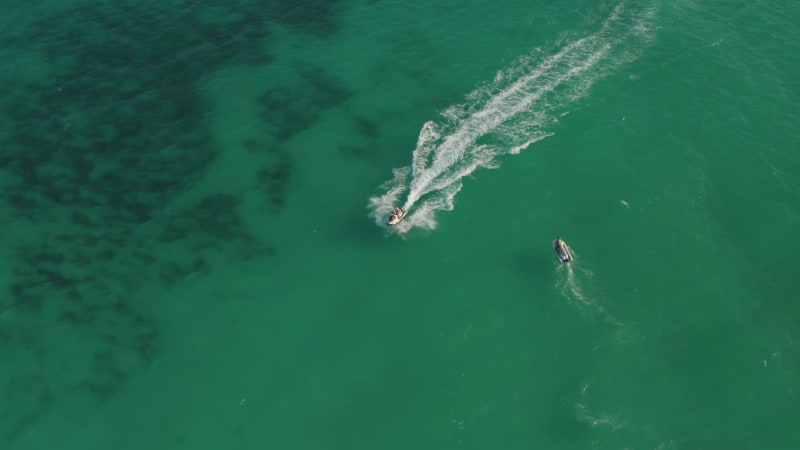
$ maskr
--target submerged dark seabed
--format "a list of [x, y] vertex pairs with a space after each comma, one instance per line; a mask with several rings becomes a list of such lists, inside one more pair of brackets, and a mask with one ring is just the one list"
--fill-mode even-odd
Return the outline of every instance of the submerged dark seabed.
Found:
[[[530, 2], [526, 0], [417, 2], [301, 0], [283, 1], [55, 1], [35, 5], [17, 0], [0, 4], [0, 175], [4, 262], [0, 269], [0, 449], [104, 448], [525, 449], [745, 449], [796, 448], [800, 362], [795, 250], [800, 216], [798, 88], [797, 6], [749, 2]], [[548, 55], [596, 30], [616, 5], [652, 11], [653, 41], [552, 121], [552, 136], [465, 179], [454, 210], [438, 215], [439, 228], [399, 238], [375, 226], [364, 204], [395, 167], [408, 165], [421, 126], [525, 54]], [[557, 265], [549, 241], [560, 233], [576, 254], [572, 267]]]
[[[18, 27], [8, 23], [0, 36], [0, 47], [9, 52], [5, 62], [24, 57], [37, 73], [33, 76], [10, 69], [4, 70], [2, 105], [4, 124], [0, 137], [4, 216], [13, 218], [16, 239], [6, 242], [9, 271], [0, 308], [4, 374], [0, 390], [0, 443], [5, 447], [27, 432], [63, 398], [83, 397], [99, 404], [111, 400], [126, 383], [148, 369], [159, 356], [163, 343], [160, 321], [148, 312], [150, 304], [132, 301], [139, 288], [166, 289], [188, 276], [210, 272], [220, 260], [232, 265], [258, 258], [279, 258], [275, 243], [256, 237], [245, 228], [237, 210], [239, 198], [223, 191], [209, 192], [179, 208], [168, 208], [180, 193], [190, 189], [220, 152], [209, 128], [208, 107], [199, 89], [204, 77], [228, 65], [262, 65], [270, 62], [271, 27], [278, 25], [322, 39], [337, 28], [337, 1], [286, 1], [166, 2], [140, 1], [71, 2], [40, 7]], [[301, 94], [276, 86], [261, 95], [259, 117], [268, 133], [263, 141], [249, 140], [240, 144], [250, 152], [261, 154], [263, 164], [247, 174], [262, 193], [265, 213], [279, 215], [292, 174], [292, 155], [282, 149], [282, 142], [315, 121], [320, 112], [347, 99], [348, 91], [317, 66], [298, 67], [308, 86]], [[24, 17], [33, 6], [21, 3], [3, 8]]]

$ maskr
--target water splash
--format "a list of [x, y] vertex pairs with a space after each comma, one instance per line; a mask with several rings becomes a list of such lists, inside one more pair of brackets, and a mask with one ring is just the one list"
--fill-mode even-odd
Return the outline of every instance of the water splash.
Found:
[[591, 86], [615, 67], [634, 58], [648, 40], [650, 22], [654, 12], [621, 1], [593, 33], [576, 40], [565, 39], [557, 51], [548, 53], [538, 48], [498, 74], [492, 81], [470, 93], [465, 103], [453, 105], [441, 112], [439, 120], [426, 122], [420, 132], [411, 165], [394, 171], [394, 177], [382, 185], [383, 194], [369, 199], [370, 214], [378, 225], [385, 226], [386, 218], [395, 206], [401, 205], [408, 213], [405, 219], [392, 229], [402, 234], [416, 227], [431, 229], [436, 227], [435, 212], [453, 210], [455, 197], [462, 187], [462, 179], [480, 167], [498, 168], [497, 157], [506, 154], [517, 154], [536, 142], [553, 135], [548, 129], [560, 117], [567, 114], [569, 106], [585, 96]]

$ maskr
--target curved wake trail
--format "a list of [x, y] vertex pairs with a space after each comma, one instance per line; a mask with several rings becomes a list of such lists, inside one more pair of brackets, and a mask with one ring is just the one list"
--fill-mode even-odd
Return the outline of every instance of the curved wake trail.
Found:
[[594, 286], [593, 280], [595, 276], [594, 272], [582, 264], [580, 256], [573, 247], [569, 247], [573, 257], [572, 263], [564, 264], [560, 262], [555, 263], [555, 286], [566, 301], [577, 308], [584, 314], [594, 317], [600, 317], [608, 323], [618, 327], [624, 326], [606, 309], [604, 296]]
[[441, 113], [439, 121], [429, 121], [422, 127], [410, 166], [394, 170], [394, 177], [379, 187], [385, 194], [370, 198], [371, 214], [379, 225], [384, 225], [387, 216], [395, 206], [401, 205], [408, 213], [405, 219], [392, 228], [403, 233], [415, 227], [432, 229], [436, 227], [435, 212], [454, 209], [453, 199], [462, 187], [462, 179], [480, 167], [495, 168], [498, 155], [518, 153], [535, 142], [553, 134], [546, 129], [577, 100], [585, 96], [592, 84], [617, 66], [634, 58], [649, 39], [648, 25], [654, 14], [653, 10], [631, 7], [623, 0], [613, 10], [594, 33], [576, 40], [568, 41], [555, 53], [541, 57], [541, 51], [535, 51], [505, 70], [499, 72], [493, 81], [469, 94], [466, 103], [452, 106]]

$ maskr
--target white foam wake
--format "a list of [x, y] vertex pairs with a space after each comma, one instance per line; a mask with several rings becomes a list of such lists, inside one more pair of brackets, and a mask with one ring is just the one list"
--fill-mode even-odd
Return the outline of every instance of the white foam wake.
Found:
[[519, 153], [537, 141], [552, 135], [548, 128], [577, 100], [585, 96], [592, 84], [620, 64], [633, 58], [648, 40], [648, 26], [654, 11], [629, 6], [625, 0], [618, 4], [593, 33], [576, 40], [568, 40], [555, 52], [548, 53], [538, 49], [523, 57], [514, 65], [498, 73], [494, 80], [468, 94], [466, 103], [452, 106], [441, 113], [439, 120], [425, 123], [419, 135], [411, 166], [394, 170], [394, 177], [379, 188], [386, 193], [370, 198], [371, 215], [379, 225], [385, 225], [386, 218], [394, 206], [401, 205], [408, 213], [407, 217], [392, 229], [404, 233], [414, 227], [432, 229], [436, 227], [435, 212], [454, 209], [453, 199], [462, 187], [462, 179], [480, 167], [495, 168], [498, 155]]
[[606, 308], [602, 293], [595, 288], [593, 283], [594, 273], [583, 265], [579, 255], [574, 248], [570, 248], [574, 260], [566, 265], [559, 262], [554, 262], [556, 269], [556, 281], [555, 286], [564, 298], [583, 313], [589, 316], [601, 318], [608, 323], [620, 327], [624, 326]]

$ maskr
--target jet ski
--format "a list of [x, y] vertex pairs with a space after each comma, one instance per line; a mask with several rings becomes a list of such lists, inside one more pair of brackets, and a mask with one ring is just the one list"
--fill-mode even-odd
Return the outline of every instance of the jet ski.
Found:
[[398, 223], [405, 217], [406, 213], [402, 208], [398, 207], [389, 215], [386, 223], [390, 226], [396, 225]]
[[553, 242], [553, 247], [556, 254], [562, 263], [567, 263], [571, 262], [573, 258], [569, 248], [563, 239], [557, 237]]

